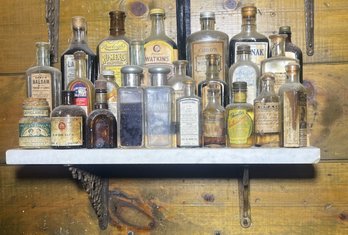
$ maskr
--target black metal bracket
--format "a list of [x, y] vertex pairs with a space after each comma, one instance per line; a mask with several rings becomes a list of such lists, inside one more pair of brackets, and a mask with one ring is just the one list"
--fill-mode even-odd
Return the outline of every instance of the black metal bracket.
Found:
[[243, 228], [248, 228], [250, 227], [252, 223], [251, 216], [251, 209], [249, 197], [250, 191], [250, 185], [249, 170], [248, 166], [245, 166], [243, 170], [243, 174], [242, 178], [238, 179], [239, 198], [240, 208], [240, 223]]
[[58, 61], [58, 55], [59, 35], [59, 18], [60, 4], [60, 0], [46, 0], [46, 22], [48, 26], [48, 36], [50, 45], [51, 63], [57, 63]]

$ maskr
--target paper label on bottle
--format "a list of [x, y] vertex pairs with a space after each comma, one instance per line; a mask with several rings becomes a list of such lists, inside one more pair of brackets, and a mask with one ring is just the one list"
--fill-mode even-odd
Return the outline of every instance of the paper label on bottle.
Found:
[[83, 121], [82, 117], [52, 117], [51, 120], [51, 145], [54, 146], [79, 146], [83, 145]]
[[23, 112], [23, 116], [28, 117], [48, 117], [50, 113], [48, 109], [46, 108], [42, 108], [34, 107], [36, 108], [24, 109]]
[[200, 130], [199, 126], [200, 124], [199, 115], [200, 117], [199, 110], [199, 103], [196, 101], [188, 100], [184, 100], [180, 102], [179, 119], [179, 127], [178, 134], [180, 146], [199, 146], [200, 142], [200, 135], [199, 130]]
[[86, 113], [87, 116], [88, 114], [88, 110], [89, 102], [88, 91], [87, 87], [84, 83], [80, 82], [77, 82], [71, 85], [70, 90], [74, 91], [75, 93], [74, 103], [82, 108]]
[[240, 42], [236, 42], [235, 45], [235, 49], [234, 54], [235, 56], [234, 61], [237, 61], [237, 47], [240, 45], [249, 45], [251, 50], [250, 58], [252, 62], [253, 62], [258, 65], [259, 69], [261, 65], [261, 61], [264, 61], [262, 60], [267, 59], [268, 53], [268, 43], [264, 42], [248, 42], [242, 41]]
[[210, 42], [194, 42], [193, 41], [191, 50], [192, 66], [192, 77], [196, 82], [196, 84], [198, 84], [202, 81], [206, 79], [206, 72], [207, 68], [206, 64], [206, 60], [205, 56], [209, 54], [217, 54], [221, 56], [221, 61], [219, 71], [220, 69], [219, 75], [219, 79], [224, 80], [225, 78], [225, 63], [226, 63], [225, 59], [225, 55], [224, 46], [224, 42], [220, 40], [216, 40], [218, 41]]
[[[75, 77], [75, 64], [74, 55], [70, 54], [71, 55], [64, 55], [64, 89], [67, 89], [68, 85]], [[88, 68], [88, 55], [86, 55], [86, 68]], [[86, 76], [88, 79], [87, 69], [86, 72]]]
[[33, 73], [30, 80], [31, 82], [31, 97], [38, 98], [44, 98], [48, 101], [50, 109], [51, 111], [52, 109], [52, 82], [52, 77], [50, 73]]
[[223, 112], [219, 113], [213, 113], [203, 112], [203, 131], [204, 137], [225, 137], [225, 119], [224, 114]]
[[19, 146], [22, 147], [49, 147], [51, 144], [51, 127], [50, 123], [44, 123], [46, 122], [38, 123], [40, 122], [36, 122], [34, 123], [20, 123], [19, 126]]
[[266, 102], [268, 103], [260, 102], [255, 102], [254, 108], [255, 112], [255, 132], [264, 134], [271, 133], [275, 133], [279, 132], [279, 103], [277, 102]]
[[252, 135], [253, 131], [253, 117], [252, 117], [248, 114], [247, 110], [234, 109], [230, 109], [229, 111], [228, 109], [227, 122], [228, 138], [229, 144], [233, 145], [238, 144], [247, 144], [248, 142], [248, 138]]
[[275, 72], [273, 73], [275, 78], [274, 89], [276, 94], [280, 93], [279, 92], [279, 88], [284, 84], [285, 84], [287, 77], [286, 73], [284, 72]]
[[107, 99], [108, 109], [113, 113], [117, 120], [117, 88], [113, 83], [109, 82], [107, 82], [107, 93], [106, 95]]
[[130, 51], [130, 47], [128, 43], [124, 40], [108, 40], [101, 42], [99, 46], [99, 71], [100, 73], [105, 70], [110, 70], [114, 71], [115, 79], [116, 82], [119, 86], [123, 85], [121, 83], [121, 68], [126, 65], [131, 63], [130, 62], [130, 54], [129, 56]]
[[235, 69], [231, 75], [232, 77], [232, 81], [231, 85], [233, 82], [242, 81], [247, 82], [247, 103], [252, 104], [253, 104], [255, 97], [256, 99], [257, 87], [256, 89], [257, 85], [256, 83], [257, 79], [257, 73], [253, 67], [246, 66], [236, 67]]

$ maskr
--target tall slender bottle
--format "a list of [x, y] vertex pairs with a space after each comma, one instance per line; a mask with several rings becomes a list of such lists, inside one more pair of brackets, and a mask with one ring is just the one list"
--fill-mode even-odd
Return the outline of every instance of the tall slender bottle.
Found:
[[[148, 77], [148, 71], [146, 66], [145, 68], [145, 60], [144, 41], [142, 40], [132, 40], [131, 43], [131, 65], [135, 65], [140, 67], [144, 70], [143, 71], [141, 79], [141, 86], [146, 87], [152, 85], [150, 84], [150, 80]], [[147, 83], [145, 85], [145, 82], [149, 82]]]
[[280, 102], [280, 116], [281, 130], [280, 141], [282, 147], [307, 147], [307, 95], [305, 87], [299, 82], [300, 70], [300, 66], [296, 63], [291, 63], [286, 66], [287, 79], [286, 83], [281, 86], [279, 90]]
[[174, 91], [172, 87], [167, 85], [167, 76], [170, 72], [170, 68], [165, 66], [160, 66], [156, 67], [153, 67], [148, 70], [151, 75], [151, 86], [145, 89], [145, 135], [146, 133], [145, 142], [145, 147], [150, 148], [166, 148], [175, 147], [175, 140], [174, 111]]
[[51, 111], [56, 107], [60, 105], [61, 97], [60, 98], [61, 88], [61, 72], [57, 69], [50, 66], [49, 44], [45, 42], [36, 42], [36, 53], [37, 65], [28, 69], [26, 72], [27, 94], [28, 97], [39, 98], [43, 98], [47, 100]]
[[[237, 58], [236, 63], [231, 66], [229, 72], [229, 82], [228, 84], [230, 88], [232, 88], [233, 82], [239, 81], [243, 81], [247, 82], [248, 89], [247, 90], [248, 94], [247, 95], [247, 102], [252, 104], [257, 95], [258, 85], [258, 79], [260, 74], [258, 66], [250, 60], [250, 55], [251, 51], [249, 45], [242, 44], [237, 47]], [[229, 88], [230, 94], [229, 92], [230, 100], [232, 100], [232, 89]]]
[[176, 136], [177, 147], [202, 147], [202, 107], [201, 98], [195, 95], [195, 82], [191, 79], [183, 81], [184, 87], [184, 96], [176, 100], [176, 119], [177, 123]]
[[279, 34], [285, 34], [287, 35], [285, 43], [285, 56], [296, 59], [298, 59], [301, 71], [300, 72], [300, 83], [303, 83], [303, 54], [301, 49], [293, 43], [292, 44], [291, 35], [292, 35], [291, 28], [290, 26], [281, 26], [279, 29]]
[[122, 77], [122, 86], [118, 90], [118, 117], [117, 121], [118, 127], [118, 146], [122, 148], [140, 148], [144, 146], [144, 91], [140, 84], [141, 75], [143, 71], [141, 67], [132, 65], [130, 66], [125, 66], [121, 69]]
[[200, 12], [200, 18], [201, 30], [192, 34], [187, 38], [186, 51], [187, 59], [189, 62], [188, 70], [188, 74], [195, 80], [197, 84], [204, 80], [206, 77], [206, 71], [207, 69], [205, 61], [205, 56], [208, 54], [217, 54], [221, 56], [221, 61], [219, 71], [219, 78], [223, 80], [223, 81], [227, 81], [228, 70], [229, 64], [229, 39], [226, 33], [215, 30], [215, 12]]
[[241, 8], [242, 17], [242, 21], [241, 32], [231, 38], [230, 43], [229, 51], [230, 59], [230, 65], [234, 64], [237, 58], [237, 49], [238, 45], [243, 44], [248, 44], [251, 49], [251, 61], [258, 65], [260, 68], [261, 61], [269, 57], [269, 42], [267, 37], [257, 32], [256, 21], [257, 8], [253, 5], [246, 5]]
[[[145, 64], [148, 68], [160, 65], [166, 65], [171, 67], [171, 70], [173, 70], [173, 66], [172, 63], [178, 59], [178, 55], [177, 46], [175, 42], [170, 38], [166, 35], [164, 22], [165, 16], [165, 10], [158, 8], [150, 10], [150, 15], [152, 24], [151, 25], [151, 33], [149, 37], [145, 39], [145, 47], [144, 45], [145, 53]], [[145, 81], [144, 84], [150, 84], [150, 81]], [[150, 78], [149, 76], [145, 76], [145, 79]]]
[[81, 107], [85, 110], [87, 116], [93, 109], [95, 94], [95, 92], [93, 83], [89, 80], [87, 79], [86, 74], [86, 54], [82, 51], [78, 51], [74, 53], [75, 65], [75, 77], [68, 85], [68, 90], [74, 91], [75, 93], [75, 104]]
[[275, 83], [274, 88], [276, 93], [278, 94], [280, 86], [284, 84], [286, 80], [287, 74], [286, 76], [285, 66], [291, 62], [293, 62], [297, 63], [299, 61], [296, 59], [290, 58], [285, 56], [285, 41], [286, 35], [282, 34], [277, 34], [273, 35], [269, 35], [272, 43], [272, 57], [266, 59], [261, 62], [261, 74], [267, 73], [269, 72], [274, 73], [275, 77]]
[[121, 86], [121, 68], [126, 65], [130, 65], [130, 41], [125, 35], [125, 12], [121, 11], [109, 11], [110, 21], [110, 35], [102, 40], [97, 47], [97, 54], [98, 70], [100, 75], [103, 70], [110, 70], [114, 71], [115, 76], [115, 80], [118, 86]]
[[227, 146], [237, 148], [246, 147], [250, 147], [254, 145], [254, 132], [253, 128], [254, 122], [254, 108], [252, 104], [246, 103], [247, 97], [247, 82], [235, 82], [232, 84], [233, 98], [233, 102], [226, 107], [226, 115], [227, 137]]
[[279, 133], [280, 129], [279, 120], [279, 96], [275, 93], [274, 88], [274, 83], [275, 79], [273, 73], [266, 73], [261, 76], [261, 92], [255, 100], [254, 103], [254, 111], [255, 119], [254, 123], [255, 137], [255, 145], [263, 147], [279, 147]]
[[108, 108], [114, 115], [117, 120], [117, 101], [118, 89], [119, 87], [115, 81], [114, 72], [115, 71], [108, 70], [104, 70], [101, 75], [98, 80], [105, 80], [107, 85], [107, 92], [106, 96]]
[[217, 85], [215, 87], [219, 89], [220, 98], [219, 101], [220, 105], [224, 107], [229, 103], [228, 85], [219, 76], [219, 69], [221, 68], [220, 63], [221, 63], [221, 59], [220, 55], [214, 54], [209, 54], [205, 56], [207, 65], [206, 78], [207, 79], [203, 81], [198, 84], [198, 94], [202, 99], [202, 104], [204, 108], [207, 105], [208, 101], [208, 88], [209, 90], [208, 84], [213, 84]]
[[87, 148], [115, 148], [117, 145], [117, 134], [116, 119], [114, 115], [108, 110], [107, 97], [107, 80], [98, 80], [95, 82], [96, 100], [94, 107], [95, 109], [91, 112], [87, 118], [86, 133], [86, 142]]
[[68, 49], [64, 51], [61, 57], [62, 84], [62, 89], [67, 89], [67, 85], [75, 78], [75, 63], [73, 54], [77, 51], [84, 51], [86, 54], [86, 63], [87, 72], [86, 76], [93, 84], [97, 77], [96, 58], [95, 54], [89, 47], [87, 41], [87, 26], [86, 19], [81, 16], [74, 16], [72, 19], [72, 37], [71, 42]]

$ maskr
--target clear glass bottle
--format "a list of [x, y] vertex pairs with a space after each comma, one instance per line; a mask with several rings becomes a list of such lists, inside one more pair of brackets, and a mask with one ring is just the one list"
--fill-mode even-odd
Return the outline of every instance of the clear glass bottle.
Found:
[[250, 147], [254, 145], [254, 132], [253, 128], [254, 124], [254, 108], [252, 104], [246, 103], [247, 97], [247, 82], [234, 82], [232, 85], [233, 99], [233, 103], [229, 104], [226, 108], [226, 115], [227, 137], [227, 147], [237, 148]]
[[50, 61], [49, 44], [45, 42], [36, 42], [36, 53], [37, 65], [28, 69], [26, 72], [27, 97], [40, 98], [44, 98], [48, 101], [49, 105], [51, 111], [56, 107], [60, 105], [61, 101], [60, 92], [61, 94], [61, 72], [57, 69], [50, 66]]
[[[178, 60], [178, 55], [177, 46], [175, 42], [170, 38], [166, 35], [165, 30], [164, 20], [165, 18], [165, 14], [164, 10], [159, 8], [154, 9], [150, 10], [150, 15], [152, 24], [151, 25], [151, 32], [150, 36], [145, 39], [145, 44], [144, 48], [145, 52], [145, 64], [148, 68], [160, 65], [165, 65], [170, 66], [173, 72], [173, 67], [172, 62]], [[150, 84], [150, 81], [144, 81], [145, 84]], [[145, 75], [145, 79], [150, 77]]]
[[255, 122], [254, 120], [255, 144], [256, 146], [267, 147], [279, 147], [280, 142], [279, 139], [279, 133], [280, 129], [279, 120], [279, 96], [275, 93], [274, 89], [274, 85], [275, 79], [273, 73], [266, 73], [260, 77], [261, 83], [261, 92], [255, 100], [254, 103], [254, 108]]
[[74, 99], [74, 95], [75, 95], [73, 91], [62, 91], [62, 105], [58, 106], [52, 111], [51, 118], [51, 144], [52, 148], [62, 149], [73, 148], [83, 148], [86, 146], [85, 137], [85, 128], [86, 114], [84, 110], [80, 107], [73, 104]]
[[95, 92], [93, 83], [89, 80], [87, 79], [86, 74], [86, 54], [82, 51], [77, 51], [74, 53], [75, 65], [75, 77], [68, 85], [68, 90], [74, 91], [75, 93], [75, 104], [81, 107], [85, 110], [87, 117], [92, 110], [93, 110], [93, 106], [95, 97]]
[[205, 56], [208, 54], [216, 54], [220, 55], [221, 61], [219, 71], [219, 80], [227, 81], [228, 70], [229, 64], [229, 38], [226, 33], [215, 30], [215, 12], [200, 12], [200, 20], [201, 30], [192, 34], [187, 38], [186, 49], [186, 55], [189, 62], [188, 73], [196, 82], [198, 84], [204, 80], [205, 80], [206, 76], [207, 66], [206, 68]]
[[97, 80], [95, 83], [96, 101], [94, 107], [95, 109], [91, 112], [87, 118], [86, 133], [86, 144], [87, 148], [115, 148], [117, 145], [117, 132], [116, 119], [114, 115], [108, 110], [107, 97], [107, 80]]
[[243, 44], [248, 44], [251, 49], [251, 61], [258, 65], [260, 69], [261, 61], [269, 57], [269, 42], [267, 37], [257, 32], [256, 21], [257, 8], [253, 5], [246, 5], [241, 8], [242, 20], [241, 32], [231, 38], [230, 43], [229, 51], [230, 59], [230, 65], [234, 64], [237, 59], [237, 49], [238, 45]]
[[261, 75], [269, 72], [274, 73], [275, 77], [275, 83], [274, 88], [276, 93], [278, 94], [280, 86], [284, 84], [286, 80], [286, 74], [285, 67], [288, 63], [293, 62], [297, 63], [299, 61], [296, 59], [290, 58], [285, 56], [285, 41], [286, 35], [282, 34], [276, 34], [274, 35], [270, 35], [272, 46], [271, 51], [272, 49], [272, 57], [266, 59], [261, 62]]
[[114, 72], [115, 71], [109, 70], [104, 70], [98, 80], [105, 80], [107, 83], [107, 93], [106, 97], [107, 101], [108, 109], [112, 112], [116, 119], [117, 119], [117, 101], [118, 89], [119, 87], [115, 81]]
[[177, 123], [176, 136], [177, 147], [202, 147], [202, 105], [201, 98], [195, 95], [195, 83], [192, 79], [188, 79], [183, 81], [184, 87], [184, 96], [176, 100], [176, 119]]
[[130, 64], [130, 41], [125, 35], [125, 12], [121, 11], [109, 11], [110, 21], [110, 35], [102, 40], [97, 47], [97, 56], [98, 70], [100, 75], [103, 70], [110, 70], [114, 71], [115, 76], [115, 80], [118, 86], [121, 86], [121, 73], [120, 71], [123, 66]]
[[[229, 72], [229, 82], [228, 84], [230, 88], [232, 87], [233, 82], [239, 81], [243, 81], [247, 82], [247, 103], [252, 104], [257, 95], [258, 85], [258, 80], [260, 73], [258, 66], [250, 60], [250, 52], [251, 54], [250, 45], [242, 44], [237, 47], [237, 58], [236, 62], [230, 67]], [[232, 100], [232, 90], [233, 89], [229, 89], [230, 100]]]
[[87, 65], [86, 63], [87, 72], [86, 76], [93, 84], [97, 76], [96, 55], [89, 47], [87, 41], [87, 26], [86, 19], [81, 16], [74, 16], [72, 19], [72, 37], [71, 42], [67, 50], [62, 53], [60, 63], [61, 61], [62, 83], [62, 89], [67, 89], [67, 85], [75, 78], [75, 62], [73, 54], [77, 51], [84, 51], [86, 54], [86, 59]]
[[296, 63], [290, 63], [285, 67], [288, 79], [287, 79], [286, 83], [281, 86], [279, 90], [280, 102], [280, 123], [281, 127], [280, 144], [283, 147], [307, 147], [307, 95], [305, 87], [299, 82], [300, 70], [300, 66]]
[[219, 102], [221, 106], [225, 107], [229, 102], [228, 86], [227, 83], [222, 80], [219, 76], [219, 68], [221, 68], [220, 63], [221, 63], [221, 59], [220, 55], [216, 54], [209, 54], [205, 56], [207, 65], [206, 68], [207, 68], [206, 75], [206, 80], [203, 81], [198, 84], [198, 96], [202, 98], [202, 102], [203, 108], [207, 105], [208, 101], [208, 85], [211, 84], [215, 84], [216, 86], [220, 91], [220, 98]]
[[219, 104], [220, 96], [219, 98], [220, 91], [219, 87], [215, 84], [209, 84], [207, 92], [208, 94], [208, 102], [206, 106], [203, 110], [203, 132], [202, 137], [203, 141], [203, 146], [208, 147], [226, 147], [226, 136], [225, 113], [225, 109]]
[[285, 42], [285, 56], [296, 59], [298, 59], [301, 71], [300, 72], [300, 83], [303, 83], [303, 54], [301, 49], [293, 43], [292, 44], [291, 35], [292, 35], [291, 28], [290, 26], [281, 26], [279, 29], [279, 34], [286, 34], [287, 36]]
[[174, 109], [174, 91], [172, 87], [167, 85], [167, 77], [170, 72], [170, 68], [166, 66], [160, 66], [156, 67], [153, 67], [148, 70], [151, 75], [151, 87], [147, 87], [145, 90], [145, 146], [147, 148], [167, 148], [176, 147], [175, 142]]
[[132, 65], [121, 67], [122, 79], [122, 86], [118, 90], [118, 117], [117, 121], [118, 139], [118, 146], [122, 148], [142, 148], [144, 145], [144, 92], [142, 87], [140, 87], [140, 83], [141, 75], [143, 71], [141, 67]]
[[[145, 60], [144, 41], [142, 40], [132, 40], [131, 43], [131, 65], [135, 65], [140, 67], [144, 70], [143, 71], [141, 79], [141, 86], [146, 87], [150, 86], [150, 80], [148, 77], [148, 71], [146, 66], [145, 68]], [[146, 81], [146, 85], [145, 83]]]

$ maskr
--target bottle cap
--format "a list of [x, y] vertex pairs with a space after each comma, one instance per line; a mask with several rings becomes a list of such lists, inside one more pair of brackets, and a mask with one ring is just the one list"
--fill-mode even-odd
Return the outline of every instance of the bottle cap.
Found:
[[132, 65], [128, 65], [121, 68], [121, 73], [124, 74], [140, 74], [144, 71], [143, 70], [140, 66]]
[[289, 62], [291, 63], [288, 63], [285, 67], [286, 72], [288, 73], [292, 72], [296, 72], [300, 70], [300, 66], [299, 64], [294, 62]]
[[121, 68], [121, 72], [122, 86], [125, 86], [136, 87], [140, 85], [140, 81], [143, 75], [143, 73], [142, 75], [143, 70], [141, 67], [134, 65], [128, 65]]
[[102, 73], [103, 76], [114, 76], [114, 71], [110, 70], [103, 70]]
[[86, 29], [87, 25], [86, 20], [84, 17], [80, 16], [75, 16], [73, 17], [72, 18], [72, 27], [78, 29]]
[[98, 89], [101, 90], [106, 90], [107, 88], [107, 81], [105, 80], [101, 80], [99, 79], [95, 81], [95, 89], [98, 90]]
[[80, 59], [85, 59], [86, 57], [86, 53], [83, 51], [77, 51], [73, 53], [74, 57], [75, 60]]
[[171, 71], [170, 67], [166, 66], [157, 66], [149, 68], [149, 70], [148, 70], [150, 74], [169, 74]]
[[232, 85], [232, 90], [235, 91], [246, 91], [247, 89], [247, 83], [243, 81], [239, 81], [237, 82], [233, 82]]
[[237, 48], [237, 54], [250, 54], [251, 52], [250, 46], [246, 44], [241, 44], [243, 45], [238, 45]]
[[281, 26], [279, 29], [279, 34], [291, 34], [291, 27], [289, 26]]
[[164, 15], [165, 13], [164, 9], [160, 8], [155, 8], [150, 10], [150, 15], [161, 14], [159, 15]]
[[200, 14], [200, 18], [206, 18], [215, 19], [215, 13], [211, 11], [204, 11], [206, 12], [201, 12]]
[[243, 17], [255, 17], [257, 12], [257, 8], [252, 4], [250, 4], [242, 6], [241, 11]]

